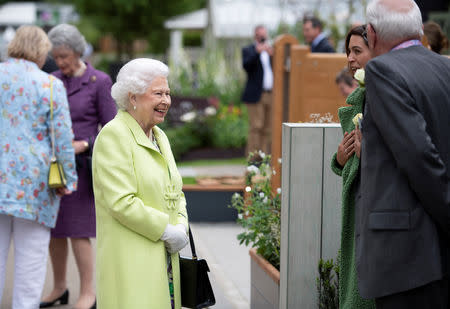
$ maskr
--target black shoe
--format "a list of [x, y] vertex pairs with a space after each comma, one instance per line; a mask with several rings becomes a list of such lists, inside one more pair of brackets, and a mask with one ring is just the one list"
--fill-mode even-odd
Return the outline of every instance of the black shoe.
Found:
[[60, 305], [64, 305], [68, 304], [69, 296], [69, 292], [67, 288], [66, 290], [60, 297], [55, 299], [55, 300], [48, 302], [41, 302], [39, 308], [46, 308], [54, 306], [59, 300]]
[[92, 305], [90, 309], [96, 309], [96, 299], [93, 305]]

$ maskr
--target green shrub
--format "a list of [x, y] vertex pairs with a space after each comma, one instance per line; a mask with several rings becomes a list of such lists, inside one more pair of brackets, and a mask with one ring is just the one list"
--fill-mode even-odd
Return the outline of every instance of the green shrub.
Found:
[[280, 189], [277, 189], [277, 193], [272, 193], [271, 181], [272, 169], [270, 163], [271, 157], [261, 152], [249, 154], [246, 181], [247, 185], [244, 196], [236, 193], [232, 196], [231, 207], [238, 211], [238, 217], [237, 222], [246, 230], [237, 236], [241, 244], [250, 245], [257, 249], [257, 253], [263, 257], [279, 270], [280, 264], [280, 254], [281, 232], [280, 228], [281, 218], [281, 208]]
[[183, 154], [187, 152], [191, 149], [201, 146], [202, 142], [201, 137], [195, 133], [195, 127], [189, 124], [187, 124], [182, 126], [174, 128], [168, 128], [164, 130], [169, 140], [174, 158], [177, 160], [179, 160]]
[[240, 148], [245, 146], [247, 141], [248, 127], [248, 123], [247, 118], [242, 109], [231, 105], [229, 108], [221, 108], [217, 116], [210, 119], [210, 137], [211, 145], [218, 148]]
[[318, 268], [319, 276], [316, 280], [316, 284], [318, 292], [318, 301], [320, 309], [339, 309], [339, 258], [335, 264], [332, 259], [324, 261], [323, 259], [319, 259]]

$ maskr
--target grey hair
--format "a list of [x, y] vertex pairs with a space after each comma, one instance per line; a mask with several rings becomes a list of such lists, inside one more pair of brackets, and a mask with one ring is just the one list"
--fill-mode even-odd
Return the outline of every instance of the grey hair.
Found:
[[84, 54], [86, 47], [86, 41], [84, 37], [75, 26], [67, 24], [59, 24], [53, 28], [49, 31], [48, 36], [54, 48], [62, 46], [68, 47], [81, 56]]
[[410, 10], [406, 12], [401, 12], [390, 9], [380, 0], [374, 0], [367, 6], [367, 24], [371, 24], [376, 32], [378, 37], [382, 40], [387, 42], [391, 42], [407, 38], [419, 37], [423, 35], [422, 18], [420, 10], [415, 1], [410, 0], [412, 6]]
[[137, 58], [125, 64], [120, 70], [117, 76], [117, 78], [111, 89], [111, 94], [119, 109], [126, 110], [129, 102], [129, 93], [134, 94], [142, 94], [146, 92], [153, 79], [157, 77], [163, 77], [167, 78], [169, 73], [169, 68], [163, 63], [157, 60], [146, 58]]

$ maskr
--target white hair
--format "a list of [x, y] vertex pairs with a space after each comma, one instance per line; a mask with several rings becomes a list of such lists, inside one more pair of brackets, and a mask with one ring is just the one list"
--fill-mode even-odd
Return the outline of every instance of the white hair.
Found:
[[406, 12], [396, 11], [389, 8], [380, 0], [372, 0], [367, 7], [367, 24], [371, 24], [380, 39], [387, 42], [391, 42], [403, 39], [418, 37], [423, 36], [422, 19], [420, 10], [415, 1], [411, 0], [411, 9]]
[[157, 77], [163, 77], [167, 78], [169, 73], [169, 68], [163, 63], [157, 60], [146, 58], [139, 58], [130, 61], [123, 66], [118, 73], [117, 78], [111, 89], [111, 94], [119, 109], [125, 110], [128, 106], [129, 100], [129, 93], [134, 94], [142, 94], [146, 92], [153, 79]]
[[61, 46], [64, 46], [69, 48], [81, 56], [84, 54], [86, 47], [86, 41], [84, 37], [75, 26], [67, 24], [59, 24], [53, 28], [49, 31], [48, 36], [53, 46], [53, 48], [57, 48]]

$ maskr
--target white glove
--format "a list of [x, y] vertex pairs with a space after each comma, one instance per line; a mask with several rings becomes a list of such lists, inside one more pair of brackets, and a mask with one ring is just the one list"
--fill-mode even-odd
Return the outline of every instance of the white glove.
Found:
[[189, 240], [186, 230], [185, 225], [181, 224], [174, 225], [168, 224], [162, 236], [161, 235], [161, 240], [165, 242], [165, 246], [168, 252], [172, 254], [178, 252], [182, 249], [188, 244]]

